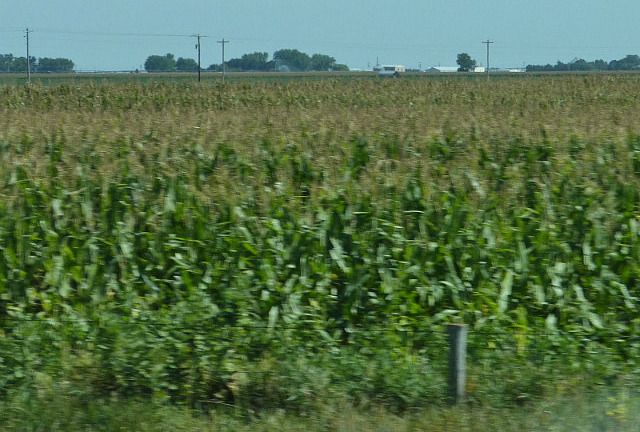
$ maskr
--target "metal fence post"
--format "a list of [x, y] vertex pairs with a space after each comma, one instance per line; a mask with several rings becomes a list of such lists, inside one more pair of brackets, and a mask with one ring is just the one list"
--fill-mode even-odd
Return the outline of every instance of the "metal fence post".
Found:
[[449, 343], [449, 386], [451, 402], [455, 405], [463, 400], [465, 395], [466, 379], [466, 351], [468, 328], [467, 324], [449, 324], [447, 328]]

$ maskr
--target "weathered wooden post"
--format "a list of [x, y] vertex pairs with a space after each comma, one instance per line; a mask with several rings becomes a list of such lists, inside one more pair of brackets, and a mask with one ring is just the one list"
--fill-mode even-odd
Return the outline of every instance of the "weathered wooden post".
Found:
[[451, 403], [456, 404], [463, 401], [465, 395], [466, 379], [466, 351], [468, 328], [467, 324], [449, 324], [447, 328], [449, 343], [449, 384]]

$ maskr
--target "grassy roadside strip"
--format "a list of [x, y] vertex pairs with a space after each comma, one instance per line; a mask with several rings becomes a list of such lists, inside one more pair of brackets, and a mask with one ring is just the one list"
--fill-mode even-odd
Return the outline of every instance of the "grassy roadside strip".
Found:
[[569, 392], [548, 397], [526, 406], [494, 407], [468, 405], [456, 407], [441, 406], [411, 410], [401, 414], [395, 413], [384, 406], [356, 407], [347, 402], [333, 401], [318, 404], [315, 411], [300, 416], [283, 410], [248, 412], [233, 408], [219, 408], [206, 414], [174, 406], [139, 400], [94, 399], [82, 394], [41, 394], [15, 392], [8, 398], [0, 402], [0, 428], [7, 430], [94, 431], [133, 430], [158, 431], [206, 431], [210, 430], [257, 431], [321, 431], [325, 430], [350, 432], [369, 431], [461, 431], [586, 431], [608, 430], [615, 431], [635, 431], [640, 421], [640, 396], [627, 383], [619, 382], [612, 386], [593, 389], [576, 388]]

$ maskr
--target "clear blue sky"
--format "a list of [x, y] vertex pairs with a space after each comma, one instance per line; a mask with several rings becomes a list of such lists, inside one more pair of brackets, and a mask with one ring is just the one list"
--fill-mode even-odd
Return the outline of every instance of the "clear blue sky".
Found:
[[457, 53], [467, 52], [481, 64], [486, 63], [486, 49], [483, 40], [491, 39], [491, 67], [520, 67], [524, 64], [567, 62], [575, 58], [613, 60], [629, 54], [640, 54], [640, 0], [430, 0], [224, 0], [0, 0], [0, 54], [25, 55], [24, 28], [31, 28], [31, 54], [36, 57], [63, 57], [73, 59], [78, 70], [130, 70], [141, 67], [148, 55], [171, 52], [177, 57], [196, 58], [195, 40], [187, 36], [198, 33], [209, 36], [202, 40], [202, 62], [204, 67], [221, 61], [221, 45], [215, 42], [223, 38], [231, 41], [226, 47], [226, 59], [257, 51], [270, 53], [283, 48], [295, 48], [310, 54], [317, 53], [328, 54], [352, 68], [363, 69], [375, 65], [377, 57], [381, 63], [403, 64], [408, 67], [455, 66]]

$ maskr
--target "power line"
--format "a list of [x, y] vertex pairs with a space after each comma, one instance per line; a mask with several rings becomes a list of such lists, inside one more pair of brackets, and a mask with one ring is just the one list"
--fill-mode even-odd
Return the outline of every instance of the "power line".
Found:
[[[387, 49], [427, 49], [428, 52], [448, 52], [456, 48], [458, 45], [447, 44], [399, 43], [386, 43], [382, 44], [369, 42], [364, 42], [332, 41], [311, 39], [301, 40], [270, 38], [266, 38], [234, 37], [234, 40], [245, 42], [262, 42], [284, 44], [316, 44], [321, 43], [328, 46], [350, 47], [354, 49], [384, 48]], [[86, 35], [109, 36], [138, 37], [193, 37], [193, 34], [179, 33], [151, 33], [117, 32], [79, 31], [74, 31], [45, 28], [34, 28], [40, 33], [49, 33], [88, 36]], [[519, 49], [525, 47], [529, 49], [554, 50], [564, 49], [569, 50], [600, 49], [636, 49], [638, 45], [622, 45], [600, 46], [578, 45], [573, 46], [565, 45], [518, 45], [506, 44], [506, 48]], [[18, 29], [1, 29], [0, 33], [10, 33], [24, 30]], [[213, 37], [208, 35], [200, 35], [203, 37]]]
[[[169, 33], [129, 33], [109, 32], [87, 31], [72, 31], [66, 30], [44, 29], [36, 29], [41, 32], [56, 34], [78, 35], [83, 36], [88, 36], [92, 35], [97, 36], [111, 36], [134, 37], [193, 37], [193, 34], [181, 34], [177, 33], [173, 34]], [[203, 37], [208, 37], [210, 36], [200, 35]]]

